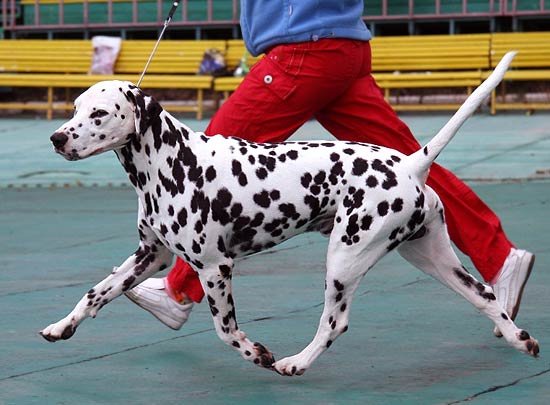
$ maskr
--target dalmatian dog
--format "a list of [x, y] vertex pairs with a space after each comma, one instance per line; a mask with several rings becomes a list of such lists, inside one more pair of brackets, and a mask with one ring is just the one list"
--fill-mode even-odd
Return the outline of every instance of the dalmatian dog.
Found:
[[[103, 281], [89, 290], [66, 317], [42, 330], [41, 335], [49, 341], [69, 339], [84, 319], [95, 316], [104, 305], [169, 265], [177, 254], [198, 272], [219, 338], [247, 360], [283, 375], [301, 375], [347, 329], [353, 294], [364, 275], [385, 255], [396, 248], [405, 259], [462, 296], [493, 321], [511, 346], [535, 357], [539, 351], [538, 342], [524, 330], [518, 328], [504, 309], [499, 306], [491, 288], [476, 280], [462, 265], [452, 248], [446, 228], [442, 203], [434, 191], [425, 184], [430, 166], [460, 127], [501, 80], [514, 55], [508, 53], [489, 78], [476, 89], [451, 119], [426, 146], [411, 155], [375, 145], [346, 142], [287, 142], [275, 144], [259, 144], [219, 135], [208, 137], [185, 126], [166, 111], [151, 97], [129, 82], [106, 81], [95, 84], [76, 99], [74, 116], [50, 137], [56, 152], [72, 161], [114, 150], [138, 195], [139, 207], [138, 215], [139, 247]], [[309, 231], [317, 231], [329, 237], [326, 267], [324, 307], [315, 337], [300, 353], [277, 361], [267, 347], [250, 339], [237, 325], [236, 308], [231, 285], [235, 259], [270, 248], [294, 236]]]

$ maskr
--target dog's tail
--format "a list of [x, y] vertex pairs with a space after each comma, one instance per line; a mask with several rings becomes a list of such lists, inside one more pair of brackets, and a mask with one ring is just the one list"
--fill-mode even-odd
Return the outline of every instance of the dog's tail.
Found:
[[513, 51], [505, 54], [492, 73], [466, 100], [463, 104], [439, 132], [422, 148], [410, 156], [410, 161], [414, 163], [414, 169], [420, 178], [427, 178], [429, 168], [433, 162], [444, 148], [448, 144], [465, 121], [470, 117], [496, 86], [500, 83], [513, 59], [517, 52]]

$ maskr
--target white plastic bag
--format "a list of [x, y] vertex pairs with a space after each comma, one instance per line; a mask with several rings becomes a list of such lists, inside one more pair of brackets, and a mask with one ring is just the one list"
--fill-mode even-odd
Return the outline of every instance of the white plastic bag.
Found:
[[95, 36], [92, 39], [93, 50], [94, 50], [91, 67], [89, 73], [92, 74], [100, 74], [109, 75], [114, 73], [114, 67], [121, 48], [121, 37]]

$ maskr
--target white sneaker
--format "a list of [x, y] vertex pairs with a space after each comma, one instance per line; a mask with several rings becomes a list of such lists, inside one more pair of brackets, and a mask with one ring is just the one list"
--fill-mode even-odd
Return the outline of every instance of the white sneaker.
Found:
[[178, 303], [168, 295], [166, 291], [164, 278], [151, 278], [146, 280], [126, 293], [125, 294], [129, 299], [142, 308], [148, 311], [164, 324], [175, 330], [179, 330], [187, 320], [193, 307], [194, 303], [190, 301], [186, 301], [182, 303]]
[[[524, 250], [512, 248], [499, 273], [499, 277], [493, 288], [495, 294], [498, 302], [507, 312], [513, 321], [515, 319], [519, 309], [524, 288], [532, 270], [534, 264], [535, 258], [534, 254]], [[500, 337], [502, 336], [501, 332], [495, 327], [494, 332], [495, 336]]]

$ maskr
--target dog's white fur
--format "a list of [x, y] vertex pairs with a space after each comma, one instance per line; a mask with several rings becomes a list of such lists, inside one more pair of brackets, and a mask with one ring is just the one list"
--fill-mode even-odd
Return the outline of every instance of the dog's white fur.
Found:
[[[437, 195], [425, 182], [431, 164], [464, 122], [499, 83], [514, 55], [508, 53], [491, 76], [473, 93], [444, 127], [424, 148], [409, 156], [379, 146], [341, 142], [292, 142], [266, 145], [218, 136], [208, 138], [185, 127], [131, 83], [111, 81], [98, 83], [82, 94], [75, 102], [75, 116], [60, 127], [52, 137], [56, 151], [70, 160], [82, 159], [109, 150], [116, 152], [138, 194], [140, 244], [136, 252], [84, 296], [69, 315], [40, 332], [49, 341], [71, 338], [80, 323], [89, 316], [95, 317], [101, 307], [169, 264], [175, 254], [182, 257], [197, 270], [208, 300], [218, 336], [248, 360], [284, 375], [299, 375], [346, 330], [353, 293], [364, 275], [386, 253], [396, 247], [404, 258], [464, 297], [494, 322], [510, 345], [535, 357], [539, 351], [537, 341], [518, 328], [497, 302], [490, 287], [475, 280], [463, 267], [452, 249], [445, 225], [442, 205]], [[299, 233], [313, 230], [330, 235], [327, 257], [325, 304], [318, 330], [312, 342], [299, 354], [276, 361], [263, 345], [251, 342], [237, 326], [231, 288], [233, 259], [274, 245]]]

